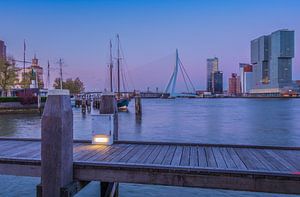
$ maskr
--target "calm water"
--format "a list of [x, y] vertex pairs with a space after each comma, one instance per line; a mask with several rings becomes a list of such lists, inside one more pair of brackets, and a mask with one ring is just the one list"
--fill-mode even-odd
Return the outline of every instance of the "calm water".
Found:
[[[127, 113], [120, 113], [120, 127], [119, 131], [120, 139], [124, 140], [193, 142], [208, 143], [245, 144], [268, 145], [291, 146], [300, 146], [300, 99], [180, 99], [170, 100], [150, 99], [148, 100], [143, 100], [143, 115], [141, 123], [136, 121], [132, 102]], [[121, 184], [121, 196], [213, 196], [227, 197], [232, 196], [289, 196], [287, 195], [281, 195], [230, 191], [158, 186], [127, 184]], [[40, 137], [40, 117], [33, 115], [0, 115], [0, 136], [19, 137]], [[7, 176], [0, 176], [0, 196], [35, 196], [35, 186], [39, 183], [39, 179], [35, 178]], [[89, 113], [84, 116], [80, 113], [80, 109], [74, 109], [74, 135], [76, 139], [90, 139], [92, 119]], [[77, 196], [91, 196], [99, 193], [99, 187], [97, 183], [92, 183]]]

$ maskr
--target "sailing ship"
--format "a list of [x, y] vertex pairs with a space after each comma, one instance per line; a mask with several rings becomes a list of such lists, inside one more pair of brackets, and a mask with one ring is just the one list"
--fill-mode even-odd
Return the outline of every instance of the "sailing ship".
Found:
[[[116, 56], [117, 64], [117, 90], [116, 94], [117, 104], [118, 110], [123, 111], [127, 111], [128, 106], [130, 101], [130, 98], [123, 95], [122, 96], [121, 89], [121, 60], [120, 45], [120, 41], [118, 33], [117, 35], [117, 58]], [[109, 66], [110, 74], [110, 91], [113, 92], [114, 92], [113, 87], [113, 66], [112, 47], [112, 43], [110, 40], [110, 62]]]

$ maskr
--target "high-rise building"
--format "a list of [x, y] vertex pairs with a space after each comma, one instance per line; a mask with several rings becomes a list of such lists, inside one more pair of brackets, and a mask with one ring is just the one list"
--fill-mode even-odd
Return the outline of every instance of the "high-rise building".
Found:
[[251, 63], [253, 66], [253, 86], [250, 92], [253, 93], [266, 93], [279, 94], [282, 88], [288, 87], [292, 85], [292, 59], [294, 56], [294, 31], [284, 29], [273, 32], [271, 35], [263, 36], [251, 41]]
[[216, 58], [211, 58], [207, 59], [207, 91], [209, 92], [213, 92], [213, 73], [218, 71], [218, 62], [219, 64], [218, 58], [214, 57]]
[[6, 59], [6, 46], [4, 42], [5, 41], [0, 40], [0, 59]]
[[231, 95], [240, 95], [241, 93], [241, 84], [240, 75], [239, 77], [236, 73], [232, 73], [231, 78], [230, 76], [229, 81], [228, 85], [229, 83], [228, 94]]
[[223, 72], [219, 71], [215, 71], [217, 72], [214, 72], [212, 78], [213, 82], [212, 91], [213, 94], [223, 94]]
[[252, 87], [253, 83], [253, 68], [251, 64], [241, 63], [239, 64], [240, 70], [241, 88], [241, 93], [244, 94], [248, 94], [250, 91]]

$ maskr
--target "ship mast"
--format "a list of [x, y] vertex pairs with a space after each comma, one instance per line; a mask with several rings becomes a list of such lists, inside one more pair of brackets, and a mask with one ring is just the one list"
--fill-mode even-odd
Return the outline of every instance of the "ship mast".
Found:
[[110, 72], [110, 92], [113, 92], [113, 65], [112, 50], [112, 43], [110, 39], [110, 62], [109, 66]]
[[117, 93], [117, 97], [119, 100], [121, 95], [120, 92], [120, 45], [119, 34], [117, 34], [117, 42], [118, 46], [117, 53], [117, 81], [118, 85], [117, 83], [118, 88], [117, 86], [118, 90], [116, 91], [118, 91]]

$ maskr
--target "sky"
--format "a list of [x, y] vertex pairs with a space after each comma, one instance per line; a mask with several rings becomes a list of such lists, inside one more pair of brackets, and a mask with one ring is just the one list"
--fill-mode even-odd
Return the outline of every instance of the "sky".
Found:
[[[23, 42], [25, 38], [27, 48], [26, 59], [30, 60], [36, 53], [42, 67], [46, 68], [48, 59], [51, 65], [51, 80], [58, 76], [58, 61], [61, 57], [64, 62], [64, 78], [70, 78], [79, 77], [85, 84], [87, 90], [103, 90], [108, 84], [109, 40], [112, 39], [115, 46], [116, 34], [120, 35], [122, 49], [124, 54], [123, 63], [128, 85], [128, 89], [153, 90], [157, 87], [162, 91], [165, 87], [170, 77], [175, 63], [175, 50], [178, 49], [180, 58], [197, 90], [206, 89], [206, 58], [219, 57], [219, 68], [224, 74], [225, 90], [227, 86], [228, 78], [233, 72], [239, 72], [239, 63], [250, 63], [250, 41], [260, 36], [269, 34], [279, 29], [286, 29], [295, 30], [295, 57], [293, 63], [293, 79], [300, 79], [300, 58], [298, 53], [300, 28], [300, 0], [294, 0], [162, 0], [104, 0], [100, 1], [92, 0], [87, 1], [83, 0], [0, 0], [0, 40], [4, 40], [7, 46], [7, 53], [17, 59], [23, 60]], [[179, 91], [185, 91], [183, 80], [179, 77], [177, 85]]]

